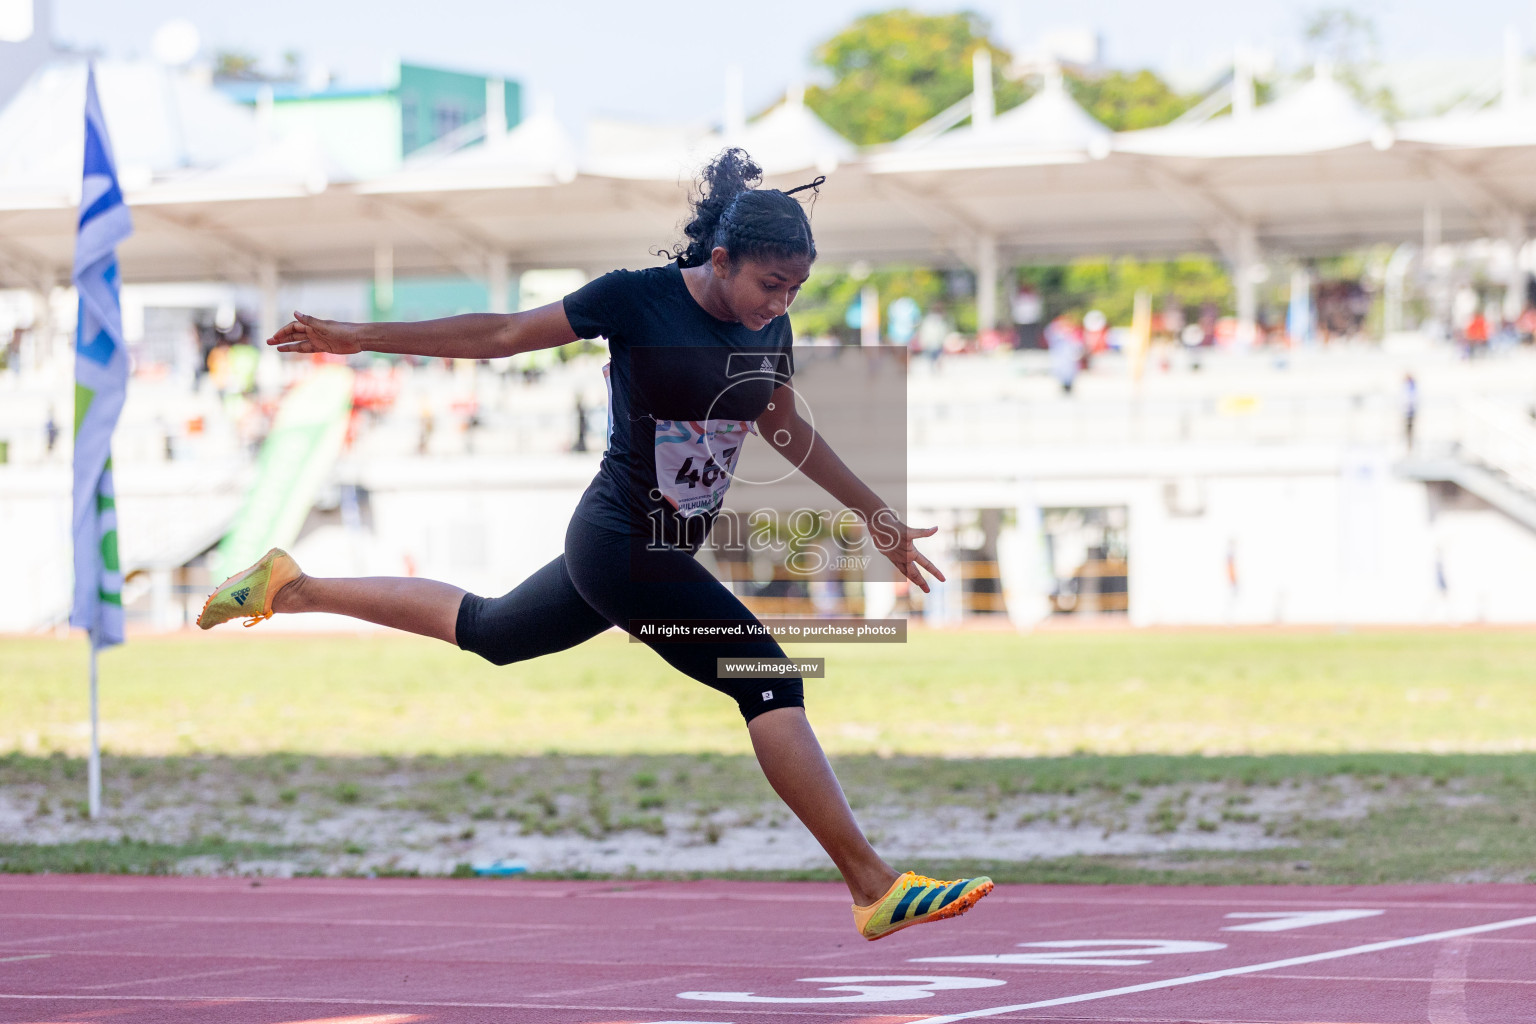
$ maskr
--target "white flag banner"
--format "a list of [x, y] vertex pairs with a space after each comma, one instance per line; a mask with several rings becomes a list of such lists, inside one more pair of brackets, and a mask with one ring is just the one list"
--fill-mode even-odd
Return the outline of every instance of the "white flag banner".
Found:
[[129, 363], [122, 327], [117, 246], [132, 233], [131, 219], [118, 182], [111, 146], [96, 90], [93, 66], [87, 76], [83, 181], [73, 278], [80, 299], [76, 339], [73, 519], [75, 585], [70, 624], [88, 630], [93, 650], [123, 642], [122, 575], [118, 554], [116, 513], [110, 454], [111, 438], [125, 400]]

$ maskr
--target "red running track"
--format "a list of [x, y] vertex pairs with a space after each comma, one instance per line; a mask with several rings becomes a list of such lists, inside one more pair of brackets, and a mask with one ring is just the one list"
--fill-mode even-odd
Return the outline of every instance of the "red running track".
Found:
[[544, 882], [521, 880], [266, 880], [0, 875], [0, 1022], [151, 1024], [484, 1024], [489, 1021], [546, 1024], [886, 1024], [972, 1020], [1035, 1021], [1513, 1024], [1536, 1021], [1536, 887], [1518, 886], [1154, 888], [1003, 885], [964, 917], [906, 930], [874, 944], [856, 937], [841, 885], [785, 883]]

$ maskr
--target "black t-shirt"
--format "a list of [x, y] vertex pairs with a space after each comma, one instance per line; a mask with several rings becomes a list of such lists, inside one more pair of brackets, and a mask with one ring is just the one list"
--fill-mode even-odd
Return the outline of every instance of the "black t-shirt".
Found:
[[766, 408], [774, 388], [788, 382], [793, 372], [792, 333], [787, 315], [777, 317], [759, 331], [717, 319], [701, 307], [689, 291], [677, 264], [637, 271], [612, 271], [564, 297], [567, 320], [580, 338], [607, 337], [611, 361], [605, 369], [609, 396], [608, 440], [599, 473], [582, 498], [576, 513], [597, 526], [666, 538], [687, 538], [680, 546], [697, 547], [713, 522], [734, 474], [745, 438]]

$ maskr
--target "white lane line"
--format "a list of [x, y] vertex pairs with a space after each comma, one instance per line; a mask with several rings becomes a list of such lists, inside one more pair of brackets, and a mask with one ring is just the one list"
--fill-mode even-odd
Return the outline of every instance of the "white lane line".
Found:
[[[1433, 977], [1421, 976], [1334, 975], [1309, 973], [1305, 974], [1272, 974], [1272, 978], [1313, 982], [1333, 982], [1429, 984], [1433, 981]], [[1466, 983], [1484, 986], [1536, 986], [1536, 979], [1510, 978], [1485, 978], [1468, 978]]]
[[1462, 940], [1449, 943], [1440, 950], [1435, 968], [1427, 1009], [1428, 1024], [1470, 1024], [1466, 1008], [1466, 994], [1467, 970], [1471, 945], [1469, 941]]
[[[573, 932], [611, 929], [610, 925], [599, 923], [507, 922], [493, 921], [443, 921], [403, 919], [302, 917], [208, 916], [87, 914], [35, 913], [0, 913], [0, 920], [89, 921], [120, 921], [159, 926], [190, 925], [277, 925], [287, 927], [318, 926], [349, 927], [382, 927], [423, 931], [430, 929], [444, 930], [477, 929], [501, 932]], [[781, 925], [776, 926], [744, 922], [739, 924], [715, 925], [690, 923], [687, 918], [675, 918], [678, 928], [700, 931], [804, 934], [808, 932], [844, 932], [848, 926], [842, 923]]]
[[281, 964], [273, 965], [250, 965], [241, 967], [164, 976], [134, 979], [123, 981], [80, 986], [78, 991], [85, 992], [98, 991], [140, 985], [145, 985], [204, 978], [226, 976], [235, 974], [277, 970], [281, 968]]
[[52, 957], [52, 954], [46, 953], [39, 954], [23, 955], [0, 958], [0, 963], [7, 963], [40, 959]]
[[[531, 999], [549, 999], [574, 996], [584, 996], [617, 988], [633, 987], [636, 983], [632, 979], [597, 985], [588, 985], [575, 988], [568, 988], [557, 990], [525, 993], [525, 997]], [[646, 978], [647, 982], [672, 986], [674, 982], [697, 978], [706, 978], [712, 976], [710, 972], [696, 971]]]
[[1340, 909], [1336, 910], [1314, 911], [1303, 910], [1264, 912], [1235, 912], [1224, 915], [1228, 919], [1259, 919], [1252, 923], [1223, 927], [1223, 931], [1277, 932], [1337, 923], [1382, 915], [1386, 911], [1379, 909]]
[[[180, 894], [225, 899], [272, 896], [281, 897], [341, 896], [356, 899], [420, 897], [472, 900], [598, 898], [798, 903], [830, 901], [827, 894], [811, 892], [762, 893], [734, 892], [693, 893], [678, 891], [664, 883], [641, 883], [646, 888], [616, 890], [602, 887], [604, 883], [521, 881], [502, 889], [473, 882], [440, 887], [371, 885], [362, 879], [350, 886], [302, 884], [307, 880], [268, 879], [256, 886], [245, 880], [232, 880], [226, 885], [122, 882], [33, 880], [44, 876], [0, 876], [0, 891], [62, 892], [91, 897], [104, 892], [125, 893]], [[991, 894], [988, 905], [1011, 904], [1025, 906], [1062, 905], [1078, 908], [1102, 906], [1116, 912], [1127, 906], [1295, 907], [1295, 898], [1115, 896], [1073, 895], [1011, 895], [1005, 891]], [[1532, 901], [1435, 901], [1405, 897], [1373, 899], [1377, 906], [1398, 909], [1518, 910], [1532, 907]], [[1321, 896], [1304, 901], [1307, 906], [1351, 906], [1353, 899]], [[826, 886], [830, 892], [837, 883], [804, 883]]]
[[[175, 927], [169, 924], [160, 925], [133, 925], [126, 927], [67, 932], [41, 936], [28, 936], [25, 941], [26, 945], [46, 944], [129, 933], [143, 934]], [[17, 945], [21, 942], [4, 942], [0, 939], [0, 944], [9, 945]]]
[[[405, 1007], [435, 1009], [471, 1009], [561, 1011], [582, 1011], [608, 1015], [638, 1016], [666, 1012], [653, 1006], [476, 1001], [363, 998], [265, 995], [261, 996], [204, 994], [150, 995], [130, 994], [88, 995], [45, 993], [0, 993], [0, 999], [16, 1004], [45, 1001], [167, 1003], [220, 1003], [261, 1005], [266, 1004], [292, 1004], [372, 1008], [383, 1007]], [[847, 1011], [835, 1013], [775, 1008], [762, 1010], [742, 1008], [732, 1011], [736, 1013], [792, 1015], [811, 1017], [847, 1017]], [[728, 1022], [688, 1021], [682, 1024], [732, 1024]]]
[[1337, 950], [1236, 967], [1194, 975], [1026, 1003], [924, 1018], [913, 1024], [942, 1024], [1029, 1010], [1093, 1001], [1119, 996], [1182, 986], [1208, 981], [1302, 965], [1414, 945], [1536, 924], [1536, 915], [1486, 924], [1373, 943]]

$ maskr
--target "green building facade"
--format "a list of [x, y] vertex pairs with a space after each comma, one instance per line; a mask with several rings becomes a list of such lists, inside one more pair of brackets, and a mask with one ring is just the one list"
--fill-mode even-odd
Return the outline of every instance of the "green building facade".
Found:
[[[499, 81], [472, 74], [401, 63], [395, 92], [400, 113], [401, 154], [406, 156], [486, 116], [492, 90]], [[521, 93], [519, 83], [500, 79], [506, 128], [514, 127], [520, 120]]]
[[406, 157], [451, 136], [456, 149], [487, 137], [485, 118], [502, 119], [506, 131], [521, 121], [521, 87], [516, 81], [414, 64], [398, 63], [393, 84], [381, 88], [308, 90], [294, 83], [221, 82], [221, 87], [235, 98], [259, 107], [269, 100], [271, 124], [278, 133], [299, 130], [311, 131], [321, 142], [330, 158], [350, 175], [359, 178], [372, 177], [397, 169]]

